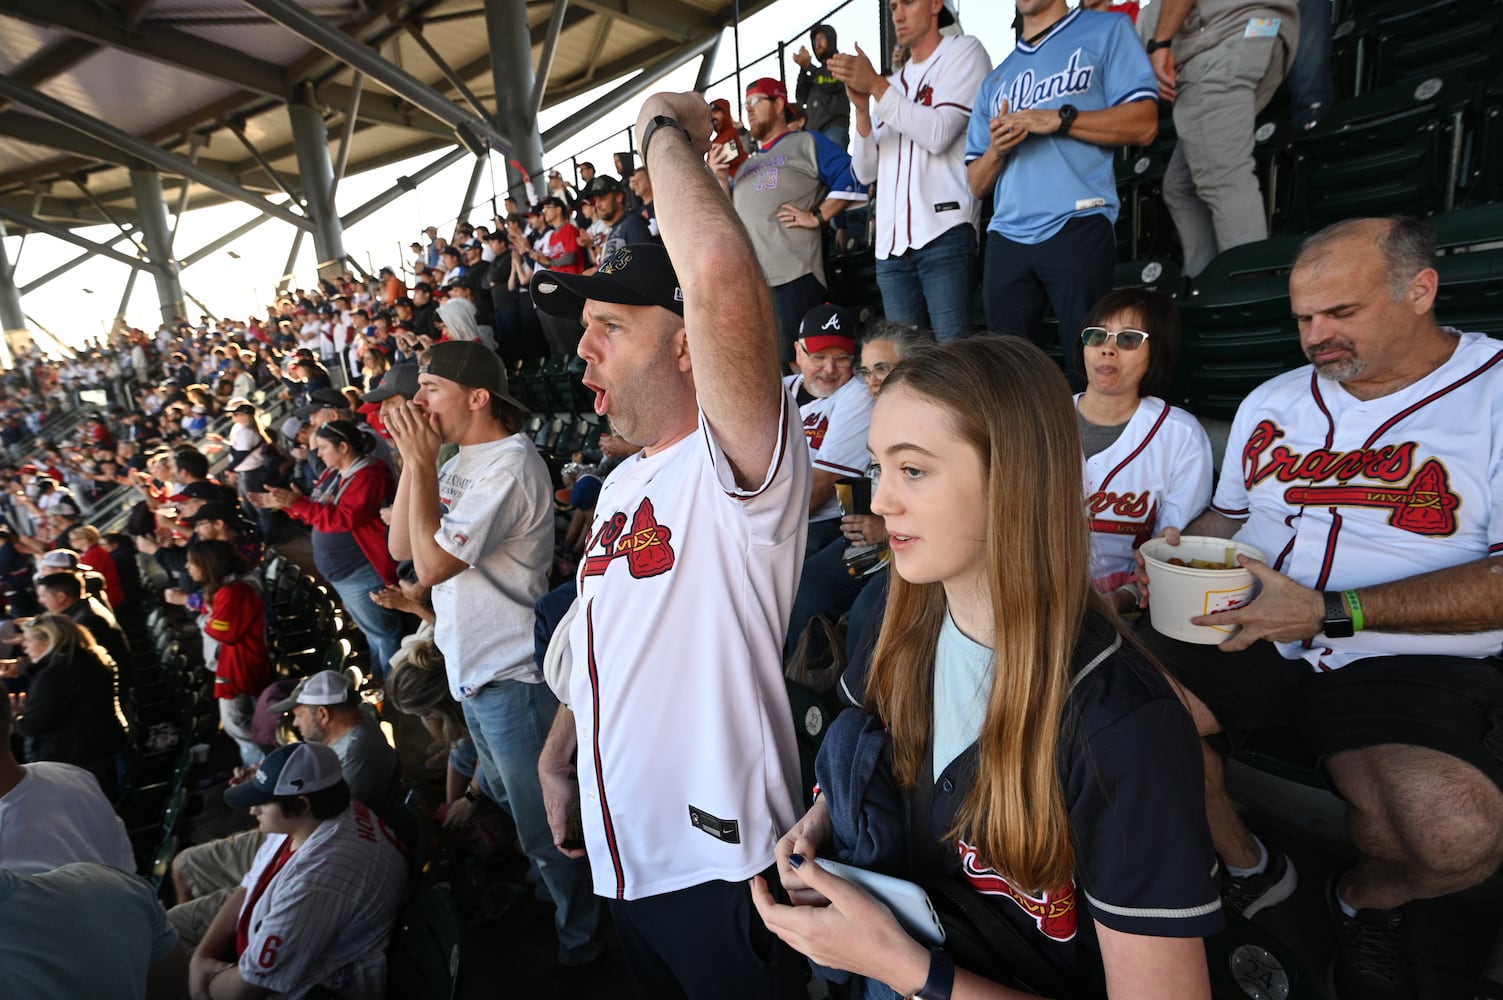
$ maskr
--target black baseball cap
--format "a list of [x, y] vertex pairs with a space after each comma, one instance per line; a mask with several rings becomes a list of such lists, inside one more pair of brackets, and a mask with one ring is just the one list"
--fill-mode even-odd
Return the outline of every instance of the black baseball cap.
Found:
[[428, 348], [426, 362], [419, 365], [418, 374], [426, 374], [448, 379], [466, 387], [485, 389], [524, 414], [530, 413], [530, 408], [520, 402], [510, 393], [504, 365], [495, 351], [478, 341], [445, 341]]
[[225, 494], [221, 486], [208, 480], [197, 480], [184, 485], [178, 493], [174, 494], [168, 498], [172, 502], [180, 502], [184, 500], [191, 500], [214, 501], [221, 500]]
[[556, 196], [550, 196], [542, 199], [538, 204], [540, 208], [550, 206], [556, 207], [562, 210], [566, 210], [567, 206], [564, 201]]
[[580, 319], [586, 299], [629, 305], [658, 306], [679, 315], [683, 315], [683, 292], [666, 250], [659, 244], [629, 244], [601, 263], [595, 275], [577, 275], [554, 271], [539, 271], [531, 281], [531, 293], [535, 307], [548, 314], [570, 319]]
[[411, 400], [416, 396], [418, 388], [418, 364], [404, 363], [393, 366], [383, 375], [377, 386], [364, 396], [364, 403], [378, 403], [396, 395], [402, 395]]
[[581, 193], [581, 198], [586, 200], [612, 193], [620, 193], [624, 191], [619, 181], [611, 175], [597, 174]]
[[313, 414], [325, 409], [346, 409], [351, 407], [351, 400], [342, 392], [332, 388], [320, 388], [309, 394], [308, 403], [297, 408], [294, 412], [296, 416], [305, 419]]

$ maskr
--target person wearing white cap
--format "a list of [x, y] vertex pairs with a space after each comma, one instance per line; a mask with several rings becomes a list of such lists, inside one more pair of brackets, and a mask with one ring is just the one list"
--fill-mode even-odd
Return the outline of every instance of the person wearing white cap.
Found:
[[363, 803], [352, 802], [337, 753], [327, 746], [300, 742], [275, 751], [264, 760], [254, 778], [226, 791], [225, 802], [235, 808], [249, 808], [266, 838], [241, 886], [225, 901], [190, 961], [189, 984], [192, 996], [300, 995], [322, 985], [348, 1000], [377, 1000], [386, 996], [386, 948], [406, 881], [406, 865], [398, 839]]
[[[326, 670], [302, 679], [287, 699], [268, 706], [278, 716], [291, 711], [302, 740], [327, 746], [336, 753], [353, 800], [369, 805], [379, 815], [388, 815], [400, 792], [400, 760], [394, 748], [387, 743], [371, 710], [363, 707], [345, 674]], [[200, 940], [220, 906], [250, 868], [265, 836], [260, 829], [254, 829], [184, 849], [172, 861], [171, 874], [178, 904], [169, 910], [169, 919], [186, 945], [190, 947]], [[260, 768], [238, 768], [230, 783], [231, 788], [253, 779]]]

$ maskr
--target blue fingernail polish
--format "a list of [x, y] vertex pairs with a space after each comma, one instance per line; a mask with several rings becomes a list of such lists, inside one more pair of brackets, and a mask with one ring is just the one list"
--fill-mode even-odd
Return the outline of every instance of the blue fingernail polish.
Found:
[[803, 865], [805, 860], [802, 855], [795, 853], [790, 855], [789, 859], [789, 863], [792, 868], [797, 869]]

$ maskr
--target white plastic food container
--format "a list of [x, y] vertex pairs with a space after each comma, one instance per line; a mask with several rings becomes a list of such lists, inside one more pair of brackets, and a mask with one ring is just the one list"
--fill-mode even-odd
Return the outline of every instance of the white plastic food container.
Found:
[[1202, 536], [1182, 536], [1180, 546], [1172, 546], [1163, 538], [1150, 539], [1141, 546], [1149, 580], [1149, 612], [1153, 628], [1165, 636], [1196, 644], [1220, 644], [1237, 630], [1237, 625], [1201, 626], [1191, 624], [1190, 618], [1239, 607], [1253, 600], [1256, 580], [1251, 572], [1239, 566], [1234, 569], [1201, 569], [1170, 564], [1169, 559], [1178, 558], [1188, 563], [1193, 560], [1224, 563], [1229, 550], [1266, 562], [1266, 555], [1256, 547], [1222, 538]]

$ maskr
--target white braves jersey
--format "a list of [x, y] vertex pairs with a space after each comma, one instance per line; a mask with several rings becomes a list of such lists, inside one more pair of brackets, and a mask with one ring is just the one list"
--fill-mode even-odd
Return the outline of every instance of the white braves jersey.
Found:
[[1212, 492], [1212, 449], [1205, 431], [1193, 416], [1154, 397], [1144, 397], [1119, 438], [1109, 447], [1085, 460], [1086, 509], [1091, 529], [1092, 578], [1107, 590], [1125, 584], [1135, 568], [1134, 554], [1138, 546], [1167, 527], [1182, 528], [1206, 508]]
[[[386, 950], [406, 883], [407, 865], [394, 834], [363, 804], [355, 802], [340, 815], [321, 823], [305, 843], [291, 855], [253, 906], [247, 947], [237, 963], [244, 982], [270, 990], [275, 997], [298, 998], [314, 986], [323, 984], [349, 1000], [384, 1000], [386, 993]], [[252, 894], [264, 871], [287, 839], [287, 835], [268, 835], [242, 884]]]
[[[1264, 383], [1243, 402], [1234, 421], [1213, 508], [1227, 517], [1247, 520], [1235, 537], [1265, 551], [1272, 567], [1315, 590], [1343, 590], [1394, 581], [1503, 553], [1503, 344], [1476, 333], [1461, 334], [1450, 360], [1412, 386], [1375, 400], [1361, 401], [1307, 366]], [[1409, 634], [1364, 630], [1345, 640], [1319, 635], [1308, 642], [1278, 644], [1285, 658], [1306, 658], [1316, 670], [1333, 670], [1366, 656], [1416, 654], [1484, 657], [1503, 649], [1503, 630], [1463, 634]]]
[[785, 393], [777, 446], [762, 484], [741, 490], [702, 412], [699, 431], [650, 457], [632, 456], [611, 472], [602, 488], [578, 578], [578, 611], [570, 631], [572, 708], [576, 715], [583, 825], [597, 895], [632, 900], [717, 880], [742, 881], [771, 865], [775, 842], [794, 822], [800, 769], [782, 669], [782, 647], [804, 557], [810, 466], [792, 402]]
[[[800, 407], [800, 414], [813, 468], [842, 477], [863, 477], [870, 462], [867, 442], [874, 401], [863, 379], [853, 377], [829, 397], [812, 399]], [[837, 497], [833, 497], [808, 519], [812, 522], [839, 518], [843, 512]], [[801, 375], [789, 375], [783, 379], [790, 393], [796, 396], [803, 379]]]
[[993, 67], [982, 42], [969, 35], [945, 36], [927, 60], [911, 62], [886, 78], [890, 87], [876, 103], [872, 134], [864, 137], [852, 127], [852, 165], [858, 181], [877, 184], [877, 215], [874, 243], [877, 258], [884, 259], [923, 247], [958, 224], [978, 225], [980, 204], [971, 192], [965, 159], [966, 137], [974, 99]]

